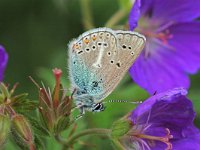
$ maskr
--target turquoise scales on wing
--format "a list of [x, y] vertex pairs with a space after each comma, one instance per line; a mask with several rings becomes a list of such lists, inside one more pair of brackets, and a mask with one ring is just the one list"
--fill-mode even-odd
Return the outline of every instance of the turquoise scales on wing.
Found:
[[102, 79], [98, 77], [97, 78], [97, 74], [95, 74], [86, 66], [84, 62], [75, 55], [73, 56], [72, 57], [72, 62], [73, 66], [72, 67], [72, 75], [74, 79], [74, 82], [78, 85], [77, 94], [78, 95], [87, 94], [91, 96], [94, 96], [99, 94], [103, 92], [103, 85], [101, 84], [103, 79]]

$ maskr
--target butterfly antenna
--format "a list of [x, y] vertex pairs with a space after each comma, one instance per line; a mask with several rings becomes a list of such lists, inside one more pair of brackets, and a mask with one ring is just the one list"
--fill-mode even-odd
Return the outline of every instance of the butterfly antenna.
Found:
[[102, 102], [105, 103], [126, 103], [137, 104], [141, 104], [143, 102], [141, 101], [133, 101], [133, 102], [126, 100], [110, 100], [106, 102]]
[[72, 93], [71, 95], [71, 99], [77, 90], [76, 88], [75, 88]]

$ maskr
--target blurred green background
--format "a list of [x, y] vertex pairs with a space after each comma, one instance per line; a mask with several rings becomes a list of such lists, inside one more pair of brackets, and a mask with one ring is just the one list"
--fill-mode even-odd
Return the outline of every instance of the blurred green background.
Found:
[[[31, 99], [37, 100], [37, 89], [29, 79], [28, 76], [30, 75], [38, 82], [42, 81], [51, 87], [53, 86], [53, 76], [51, 70], [56, 67], [63, 70], [62, 80], [65, 87], [69, 87], [69, 84], [67, 70], [67, 45], [69, 41], [85, 31], [83, 24], [82, 3], [89, 0], [0, 0], [0, 42], [6, 49], [9, 55], [9, 60], [5, 75], [4, 81], [12, 85], [18, 81], [20, 84], [17, 89], [17, 93], [24, 92], [28, 92], [30, 100]], [[107, 104], [107, 108], [104, 112], [96, 114], [88, 113], [78, 123], [78, 127], [77, 132], [88, 128], [96, 127], [110, 128], [113, 122], [131, 111], [136, 106], [128, 104]], [[102, 27], [117, 10], [121, 7], [118, 0], [90, 0], [91, 12], [95, 27]], [[133, 83], [128, 74], [126, 76], [117, 88], [107, 99], [143, 100], [148, 97], [148, 94], [134, 83]], [[191, 76], [192, 81], [189, 96], [193, 101], [197, 114], [196, 125], [200, 128], [200, 72], [198, 74]], [[92, 145], [88, 147], [83, 144], [78, 144], [74, 149], [94, 149], [98, 150], [105, 149], [113, 149], [110, 142], [107, 138], [94, 136], [88, 136], [80, 139], [87, 143]], [[52, 138], [50, 137], [45, 140], [45, 149], [50, 150], [59, 149], [61, 148], [57, 142]], [[13, 150], [18, 149], [13, 143], [9, 141], [6, 146], [6, 149]], [[128, 15], [127, 15], [121, 23], [125, 23], [127, 19]], [[66, 132], [62, 134], [65, 136]]]

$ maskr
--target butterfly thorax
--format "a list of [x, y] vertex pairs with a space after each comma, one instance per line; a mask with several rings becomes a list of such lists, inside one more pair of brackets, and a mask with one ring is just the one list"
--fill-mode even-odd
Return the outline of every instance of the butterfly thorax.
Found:
[[100, 103], [94, 102], [94, 97], [85, 92], [81, 90], [77, 90], [77, 91], [78, 92], [74, 93], [73, 98], [75, 100], [76, 106], [77, 106], [83, 110], [80, 111], [84, 111], [86, 110], [92, 112], [99, 112], [104, 110], [105, 109], [102, 103]]

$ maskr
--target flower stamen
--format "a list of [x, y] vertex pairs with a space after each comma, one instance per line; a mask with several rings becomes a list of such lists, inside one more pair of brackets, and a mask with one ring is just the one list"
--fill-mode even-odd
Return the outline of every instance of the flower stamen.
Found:
[[143, 31], [143, 34], [147, 37], [152, 38], [156, 38], [162, 41], [162, 44], [163, 42], [166, 46], [168, 44], [168, 40], [172, 38], [173, 38], [173, 36], [170, 32], [169, 30], [165, 30], [165, 31], [157, 33], [156, 33], [149, 31]]
[[166, 45], [168, 44], [168, 40], [172, 38], [173, 36], [170, 32], [169, 30], [165, 30], [164, 32], [157, 33], [155, 37], [157, 37], [159, 39]]
[[152, 135], [138, 134], [134, 135], [135, 137], [149, 140], [158, 141], [165, 143], [167, 146], [168, 147], [164, 150], [172, 150], [172, 144], [168, 141], [173, 138], [173, 135], [170, 134], [170, 130], [167, 128], [165, 129], [167, 133], [164, 137], [150, 136]]

